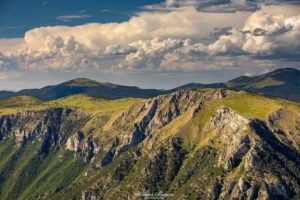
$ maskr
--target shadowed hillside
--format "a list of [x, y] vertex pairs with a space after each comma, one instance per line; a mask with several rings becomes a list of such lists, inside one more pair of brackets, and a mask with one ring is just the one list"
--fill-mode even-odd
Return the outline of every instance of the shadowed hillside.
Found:
[[149, 89], [141, 89], [137, 87], [123, 86], [110, 83], [103, 83], [88, 79], [84, 78], [77, 78], [57, 85], [51, 86], [47, 86], [43, 88], [39, 89], [26, 89], [12, 94], [8, 94], [3, 98], [14, 96], [21, 96], [25, 95], [28, 96], [32, 96], [44, 100], [52, 100], [76, 94], [84, 94], [96, 96], [111, 99], [124, 98], [128, 97], [139, 98], [148, 98], [156, 96], [163, 93], [161, 90]]

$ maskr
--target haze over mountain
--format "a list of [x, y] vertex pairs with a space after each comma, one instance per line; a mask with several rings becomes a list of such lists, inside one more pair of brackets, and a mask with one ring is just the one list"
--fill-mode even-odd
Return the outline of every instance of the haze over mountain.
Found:
[[201, 84], [203, 83], [191, 83], [169, 90], [143, 89], [136, 87], [118, 85], [110, 83], [103, 83], [84, 78], [75, 79], [53, 86], [49, 86], [39, 89], [27, 89], [16, 92], [0, 91], [0, 99], [4, 99], [10, 97], [24, 95], [31, 96], [45, 100], [52, 100], [76, 94], [84, 94], [100, 96], [104, 98], [114, 99], [130, 97], [145, 98], [149, 98], [183, 89], [215, 88], [224, 88], [239, 89], [257, 93], [259, 93], [276, 96], [282, 98], [293, 101], [300, 102], [300, 71], [292, 68], [286, 68], [273, 71], [260, 76], [249, 77], [247, 76], [242, 76], [223, 83]]

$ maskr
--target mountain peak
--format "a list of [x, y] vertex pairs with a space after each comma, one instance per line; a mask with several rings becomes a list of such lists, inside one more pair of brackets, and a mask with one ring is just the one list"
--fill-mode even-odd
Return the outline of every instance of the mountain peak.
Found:
[[[278, 76], [279, 76], [283, 78], [287, 75], [289, 80], [290, 76], [295, 76], [295, 77], [300, 75], [300, 71], [296, 69], [292, 68], [280, 68], [282, 69], [277, 69], [273, 71], [267, 73], [261, 76], [262, 77], [273, 76], [271, 77]], [[291, 81], [290, 79], [289, 81]]]
[[89, 87], [100, 86], [115, 87], [118, 85], [107, 82], [100, 82], [86, 78], [76, 78], [71, 80], [70, 80], [61, 84], [64, 84], [62, 85], [75, 86]]
[[87, 78], [81, 77], [83, 78], [76, 78], [71, 80], [71, 81], [78, 82], [86, 82], [95, 81]]
[[280, 68], [282, 69], [277, 69], [269, 73], [276, 72], [299, 72], [299, 70], [294, 68]]

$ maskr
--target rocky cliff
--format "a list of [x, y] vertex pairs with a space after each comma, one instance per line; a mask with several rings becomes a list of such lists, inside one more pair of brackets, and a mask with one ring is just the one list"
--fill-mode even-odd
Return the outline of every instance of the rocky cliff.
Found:
[[86, 113], [74, 108], [56, 108], [38, 111], [25, 111], [0, 117], [0, 171], [0, 196], [6, 199], [60, 199], [144, 199], [146, 194], [150, 198], [181, 199], [298, 199], [300, 192], [300, 180], [299, 127], [300, 105], [239, 91], [217, 89], [201, 91], [183, 90], [149, 99], [137, 101], [120, 112], [94, 114]]

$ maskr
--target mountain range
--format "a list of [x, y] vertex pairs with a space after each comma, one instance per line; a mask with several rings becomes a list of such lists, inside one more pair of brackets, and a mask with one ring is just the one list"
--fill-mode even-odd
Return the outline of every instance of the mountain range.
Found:
[[[133, 200], [137, 199], [196, 200], [208, 199], [213, 200], [296, 200], [300, 199], [300, 104], [270, 95], [259, 94], [263, 90], [271, 91], [278, 96], [282, 94], [289, 98], [297, 96], [297, 79], [300, 71], [293, 69], [281, 69], [256, 77], [241, 77], [225, 83], [213, 84], [189, 84], [168, 91], [156, 90], [145, 90], [135, 87], [121, 86], [109, 83], [101, 83], [84, 78], [76, 79], [58, 85], [32, 90], [24, 90], [14, 93], [11, 97], [0, 100], [0, 199], [17, 200], [28, 199], [32, 200], [53, 199], [96, 200], [100, 199]], [[282, 88], [294, 88], [294, 95], [289, 91], [281, 91]], [[252, 90], [262, 90], [249, 92], [242, 89]]]
[[14, 97], [0, 101], [0, 199], [80, 199], [84, 200], [103, 199], [144, 199], [148, 198], [173, 199], [265, 199], [295, 200], [300, 198], [300, 108], [299, 104], [277, 98], [237, 90], [219, 89], [202, 89], [200, 90], [182, 90], [148, 99], [130, 98], [111, 100], [85, 95], [74, 95], [50, 101], [42, 101], [33, 97], [23, 96]]
[[114, 99], [130, 97], [145, 98], [149, 98], [164, 94], [166, 94], [183, 89], [215, 88], [223, 88], [244, 90], [256, 93], [260, 93], [274, 96], [297, 102], [300, 102], [300, 71], [292, 68], [286, 68], [273, 71], [260, 76], [249, 77], [247, 76], [242, 76], [226, 82], [222, 83], [203, 84], [199, 83], [191, 83], [169, 90], [143, 89], [137, 87], [123, 86], [110, 83], [103, 83], [84, 78], [78, 78], [53, 86], [49, 86], [39, 89], [25, 89], [17, 92], [5, 91], [0, 91], [0, 99], [3, 99], [15, 96], [22, 96], [20, 95], [32, 96], [44, 100], [52, 100], [76, 94], [85, 94], [99, 96], [105, 98]]

